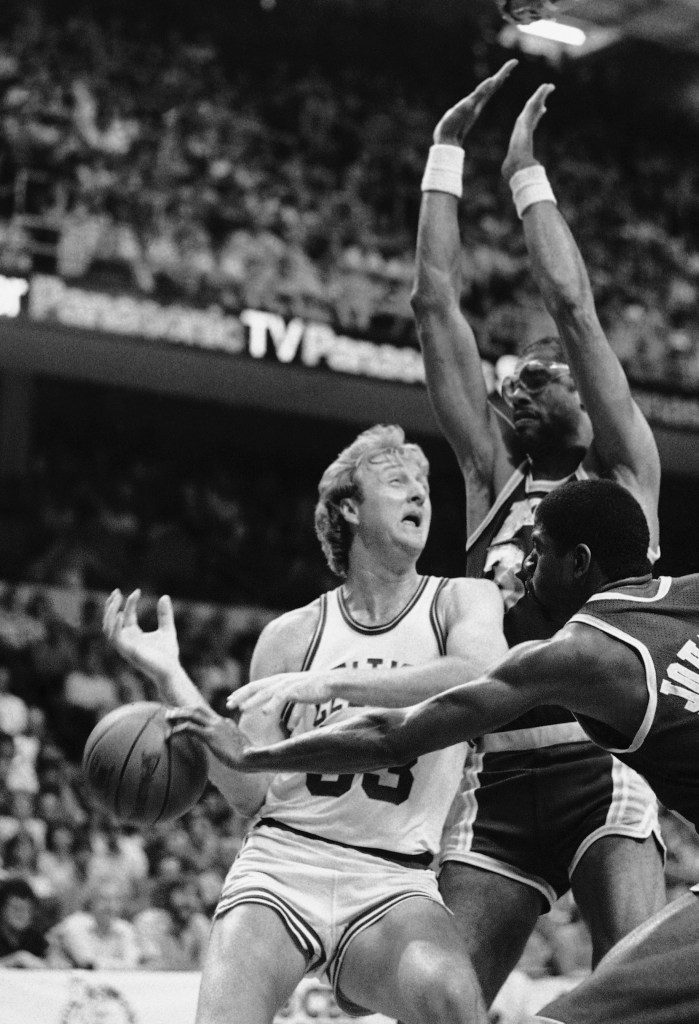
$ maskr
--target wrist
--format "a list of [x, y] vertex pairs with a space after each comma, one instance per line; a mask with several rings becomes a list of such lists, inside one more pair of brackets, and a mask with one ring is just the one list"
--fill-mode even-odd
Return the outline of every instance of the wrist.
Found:
[[460, 198], [463, 192], [463, 170], [465, 154], [462, 147], [451, 143], [439, 142], [432, 145], [430, 149], [421, 184], [421, 191], [438, 191]]
[[541, 167], [545, 171], [542, 164], [537, 160], [531, 156], [526, 157], [521, 157], [512, 162], [508, 169], [507, 180], [509, 184], [513, 176], [521, 171], [534, 167]]
[[556, 205], [557, 201], [547, 177], [545, 169], [540, 163], [536, 162], [521, 167], [512, 173], [509, 179], [509, 184], [518, 216], [522, 218], [526, 210], [533, 204], [544, 201], [552, 202]]
[[154, 671], [151, 676], [158, 689], [161, 699], [176, 706], [185, 703], [192, 703], [192, 699], [184, 702], [183, 697], [193, 688], [193, 684], [181, 664], [177, 662], [176, 664]]
[[433, 137], [433, 145], [446, 145], [453, 146], [460, 149], [463, 149], [462, 141], [458, 134], [452, 134], [448, 132], [442, 133], [435, 133]]

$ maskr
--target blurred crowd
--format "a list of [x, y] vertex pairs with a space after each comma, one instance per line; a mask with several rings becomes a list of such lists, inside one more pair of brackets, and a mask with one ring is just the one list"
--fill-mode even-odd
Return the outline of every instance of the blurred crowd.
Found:
[[[206, 38], [187, 39], [172, 30], [164, 38], [82, 15], [50, 23], [35, 2], [0, 41], [0, 270], [26, 272], [54, 250], [60, 275], [105, 290], [139, 292], [166, 303], [174, 300], [237, 311], [246, 306], [328, 322], [344, 332], [400, 345], [416, 343], [409, 303], [420, 178], [435, 121], [459, 95], [435, 67], [433, 82], [390, 65], [367, 65], [353, 52], [330, 68], [295, 57], [271, 40], [235, 62]], [[568, 71], [541, 134], [541, 149], [562, 206], [587, 258], [604, 324], [632, 378], [691, 389], [699, 383], [698, 174], [691, 144], [674, 146], [669, 133], [659, 143], [651, 130], [601, 121], [597, 101], [570, 109], [571, 97], [589, 94], [584, 72]], [[509, 128], [524, 94], [501, 104], [507, 115], [486, 122], [468, 139], [466, 196], [463, 205], [465, 306], [486, 355], [512, 351], [538, 320], [519, 227], [499, 172]], [[496, 47], [479, 46], [475, 38], [463, 40], [465, 69], [458, 89], [465, 91], [506, 56]], [[551, 69], [528, 70], [533, 85]]]
[[221, 459], [214, 473], [202, 466], [200, 472], [144, 455], [126, 467], [113, 463], [106, 452], [77, 455], [61, 445], [52, 445], [50, 459], [37, 458], [28, 477], [11, 488], [1, 504], [18, 526], [0, 541], [0, 550], [7, 548], [6, 569], [16, 578], [59, 585], [107, 589], [118, 583], [122, 587], [137, 586], [156, 592], [230, 603], [247, 602], [280, 609], [309, 601], [333, 583], [312, 528], [317, 479], [307, 479], [302, 459], [277, 468], [237, 465]]

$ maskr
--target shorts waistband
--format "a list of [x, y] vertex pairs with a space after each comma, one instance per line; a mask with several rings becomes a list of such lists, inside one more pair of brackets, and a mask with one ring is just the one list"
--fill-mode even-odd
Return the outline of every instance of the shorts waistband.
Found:
[[254, 828], [258, 828], [262, 826], [268, 826], [292, 833], [311, 840], [327, 843], [331, 845], [353, 850], [389, 861], [406, 867], [426, 869], [432, 865], [434, 855], [428, 851], [418, 854], [407, 854], [375, 848], [361, 847], [309, 833], [272, 818], [264, 817], [255, 823]]
[[480, 750], [486, 753], [536, 749], [565, 743], [590, 742], [589, 738], [577, 720], [559, 723], [542, 726], [495, 733], [482, 737], [479, 743]]

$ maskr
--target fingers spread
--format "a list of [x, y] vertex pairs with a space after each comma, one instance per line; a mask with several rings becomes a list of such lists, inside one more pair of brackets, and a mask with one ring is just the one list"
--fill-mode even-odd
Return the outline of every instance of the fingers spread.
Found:
[[158, 627], [169, 631], [174, 629], [174, 614], [171, 600], [168, 595], [162, 595], [157, 602], [157, 609]]
[[125, 627], [137, 625], [137, 607], [141, 594], [140, 589], [135, 589], [128, 597], [124, 605], [123, 620]]
[[102, 625], [103, 631], [106, 635], [110, 636], [114, 625], [115, 616], [121, 605], [122, 597], [120, 590], [114, 589], [106, 600], [104, 609]]

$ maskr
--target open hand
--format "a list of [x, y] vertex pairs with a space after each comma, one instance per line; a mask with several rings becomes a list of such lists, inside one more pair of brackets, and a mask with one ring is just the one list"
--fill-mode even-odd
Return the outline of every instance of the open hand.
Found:
[[546, 109], [546, 100], [556, 87], [552, 84], [546, 83], [539, 87], [529, 99], [517, 119], [511, 135], [508, 151], [502, 166], [502, 174], [505, 180], [509, 181], [513, 174], [524, 168], [538, 163], [534, 155], [534, 132]]
[[157, 683], [170, 673], [179, 668], [179, 649], [171, 600], [168, 596], [162, 596], [157, 602], [158, 629], [150, 632], [144, 632], [138, 623], [137, 608], [141, 593], [138, 589], [132, 592], [124, 603], [121, 591], [116, 588], [106, 600], [103, 618], [103, 633], [121, 655], [133, 666]]
[[500, 88], [517, 64], [517, 60], [513, 59], [508, 61], [493, 75], [483, 81], [467, 96], [447, 111], [438, 123], [433, 134], [433, 143], [440, 144], [462, 145], [466, 136], [478, 118], [485, 105]]
[[251, 745], [249, 740], [232, 720], [218, 715], [210, 706], [197, 704], [192, 706], [170, 709], [165, 713], [171, 727], [171, 735], [186, 733], [194, 735], [206, 745], [216, 759], [228, 767], [238, 770], [245, 770], [245, 752]]
[[230, 695], [226, 703], [229, 710], [251, 711], [258, 708], [267, 713], [275, 713], [289, 703], [303, 703], [312, 704], [321, 703], [332, 698], [329, 673], [313, 672], [294, 672], [275, 675], [250, 682]]

